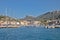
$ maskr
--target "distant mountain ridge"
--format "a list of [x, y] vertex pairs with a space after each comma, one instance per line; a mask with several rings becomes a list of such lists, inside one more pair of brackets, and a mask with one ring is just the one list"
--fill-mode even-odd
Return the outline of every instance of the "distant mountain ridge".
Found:
[[[60, 11], [51, 11], [53, 12], [48, 12], [43, 14], [36, 17], [32, 16], [27, 16], [22, 19], [24, 20], [47, 20], [54, 19], [58, 19], [59, 18], [60, 20]], [[54, 18], [53, 19], [53, 17], [54, 17]]]
[[32, 20], [32, 21], [36, 20], [36, 17], [32, 16], [27, 16], [22, 19], [24, 20]]
[[[58, 19], [59, 18], [60, 20], [60, 11], [51, 11], [53, 12], [48, 12], [43, 14], [36, 17], [32, 16], [27, 16], [23, 18], [22, 19], [23, 20], [32, 20], [30, 21], [39, 20], [49, 20], [55, 18], [53, 19]], [[12, 17], [0, 15], [0, 20], [6, 20], [6, 18], [9, 20], [17, 20], [17, 19], [14, 18]], [[19, 20], [22, 20], [20, 19], [18, 19]]]
[[55, 20], [56, 19], [60, 17], [60, 11], [51, 11], [53, 12], [48, 12], [42, 15], [36, 17], [36, 19], [40, 20], [44, 20], [53, 19], [53, 16]]

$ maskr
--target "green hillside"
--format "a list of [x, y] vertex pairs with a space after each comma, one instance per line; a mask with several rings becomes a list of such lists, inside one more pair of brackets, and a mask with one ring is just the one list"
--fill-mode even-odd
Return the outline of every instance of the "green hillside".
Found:
[[54, 19], [58, 19], [59, 18], [60, 20], [60, 11], [51, 11], [53, 12], [48, 12], [42, 15], [36, 17], [36, 19], [41, 20], [49, 20], [50, 18], [50, 20]]
[[17, 19], [7, 16], [0, 15], [0, 20], [7, 21], [5, 20], [10, 21], [17, 21]]

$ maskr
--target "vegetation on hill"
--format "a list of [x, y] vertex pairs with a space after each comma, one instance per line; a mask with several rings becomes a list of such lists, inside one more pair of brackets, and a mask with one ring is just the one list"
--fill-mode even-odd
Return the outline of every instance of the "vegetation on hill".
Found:
[[56, 19], [60, 19], [60, 11], [54, 11], [52, 12], [48, 12], [42, 15], [36, 17], [36, 19], [41, 20], [51, 20]]
[[36, 20], [36, 17], [32, 16], [27, 16], [22, 19], [26, 20], [30, 20], [32, 21]]
[[0, 20], [5, 21], [17, 21], [19, 20], [8, 16], [6, 16], [0, 15]]
[[[47, 20], [60, 19], [60, 11], [51, 11], [53, 12], [48, 12], [42, 15], [36, 16], [38, 17], [28, 16], [24, 17], [23, 20], [32, 20], [30, 21], [38, 20], [42, 22], [46, 22]], [[13, 21], [20, 21], [20, 19], [17, 19], [7, 16], [0, 15], [0, 20], [4, 20], [4, 21], [8, 20]]]

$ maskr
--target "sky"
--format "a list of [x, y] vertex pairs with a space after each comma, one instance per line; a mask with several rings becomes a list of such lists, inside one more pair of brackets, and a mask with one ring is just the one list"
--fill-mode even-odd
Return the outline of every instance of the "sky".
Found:
[[6, 15], [7, 14], [9, 16], [18, 18], [22, 18], [26, 16], [26, 15], [37, 16], [41, 15], [47, 12], [56, 10], [60, 10], [60, 0], [0, 0], [0, 15]]

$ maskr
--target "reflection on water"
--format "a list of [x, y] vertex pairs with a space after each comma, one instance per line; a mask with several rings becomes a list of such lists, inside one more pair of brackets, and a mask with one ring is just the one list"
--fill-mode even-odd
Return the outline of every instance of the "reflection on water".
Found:
[[60, 28], [49, 29], [38, 27], [21, 27], [19, 28], [0, 28], [0, 40], [60, 40]]

